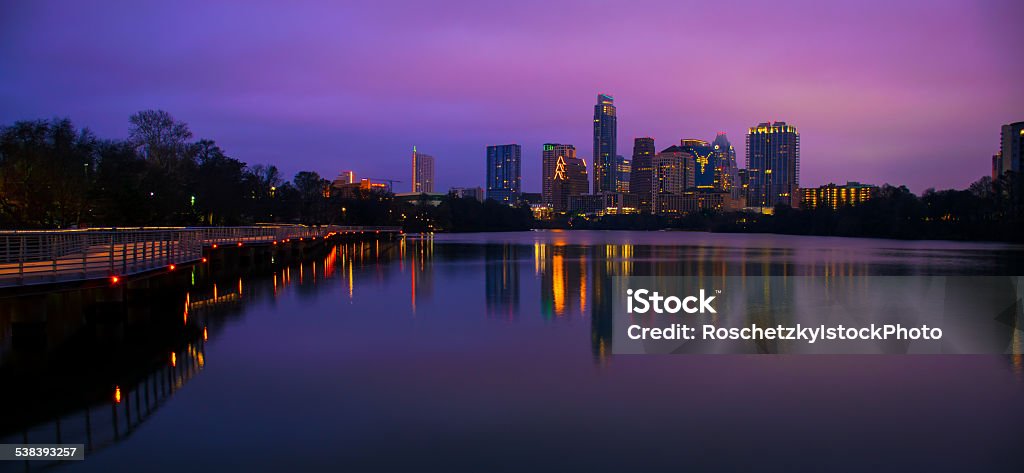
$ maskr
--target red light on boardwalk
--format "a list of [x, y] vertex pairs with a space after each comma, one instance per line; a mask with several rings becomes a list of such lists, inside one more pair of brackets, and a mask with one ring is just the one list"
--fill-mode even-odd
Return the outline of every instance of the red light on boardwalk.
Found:
[[202, 263], [205, 263], [209, 260], [205, 257], [204, 256], [201, 260]]
[[218, 245], [217, 244], [213, 244], [212, 247], [214, 249], [218, 248]]
[[172, 264], [167, 268], [171, 271], [174, 271], [176, 269], [176, 265]]
[[120, 280], [121, 279], [117, 276], [112, 276], [110, 279], [112, 285], [117, 285]]
[[277, 240], [273, 241], [273, 245], [277, 245], [279, 243], [276, 241]]
[[238, 247], [242, 247], [243, 245], [243, 243], [242, 242], [238, 242], [237, 245]]
[[120, 386], [115, 386], [115, 390], [113, 399], [115, 403], [119, 404], [121, 401], [121, 391], [119, 387]]

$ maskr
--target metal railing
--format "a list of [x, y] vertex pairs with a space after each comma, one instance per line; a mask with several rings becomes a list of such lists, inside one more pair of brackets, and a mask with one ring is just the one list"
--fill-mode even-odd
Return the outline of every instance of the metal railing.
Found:
[[400, 227], [346, 226], [331, 226], [263, 225], [242, 227], [122, 228], [45, 231], [0, 231], [0, 287], [75, 281], [136, 274], [177, 264], [193, 262], [202, 258], [204, 247], [243, 244], [266, 244], [294, 239], [321, 238], [334, 234], [357, 233], [399, 233]]

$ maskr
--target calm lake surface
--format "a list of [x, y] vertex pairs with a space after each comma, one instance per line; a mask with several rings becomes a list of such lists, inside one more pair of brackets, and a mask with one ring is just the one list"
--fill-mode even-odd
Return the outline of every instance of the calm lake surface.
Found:
[[[598, 308], [609, 299], [607, 279], [617, 275], [1020, 275], [1024, 264], [1021, 247], [985, 244], [671, 232], [587, 232], [579, 231], [409, 236], [402, 240], [343, 244], [310, 261], [234, 273], [198, 270], [127, 318], [133, 323], [80, 322], [102, 318], [102, 314], [82, 314], [72, 295], [60, 303], [69, 322], [52, 314], [40, 343], [22, 347], [5, 319], [0, 381], [3, 390], [33, 393], [30, 408], [4, 403], [4, 442], [53, 443], [55, 433], [68, 443], [93, 443], [85, 461], [57, 465], [58, 471], [693, 471], [704, 469], [735, 471], [1024, 471], [1024, 361], [1018, 356], [816, 356], [730, 355], [611, 356], [611, 325]], [[25, 471], [24, 463], [2, 462], [0, 471]]]

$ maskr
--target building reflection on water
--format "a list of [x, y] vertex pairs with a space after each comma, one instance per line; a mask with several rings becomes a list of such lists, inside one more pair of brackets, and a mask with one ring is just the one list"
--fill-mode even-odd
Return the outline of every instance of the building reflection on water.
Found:
[[[866, 276], [960, 273], [971, 267], [969, 258], [960, 266], [935, 266], [953, 255], [916, 255], [908, 263], [906, 250], [879, 250], [867, 254], [832, 248], [766, 247], [580, 243], [551, 233], [527, 242], [465, 243], [436, 241], [434, 235], [412, 236], [395, 241], [349, 242], [330, 247], [300, 263], [269, 260], [232, 268], [193, 267], [131, 287], [124, 301], [112, 301], [109, 293], [81, 291], [20, 298], [16, 303], [0, 305], [0, 379], [6, 389], [0, 390], [0, 443], [84, 443], [91, 452], [128, 437], [176, 393], [202, 372], [207, 363], [207, 348], [227, 326], [243, 317], [247, 303], [272, 303], [286, 292], [300, 298], [313, 296], [322, 287], [339, 285], [344, 299], [353, 300], [368, 286], [396, 287], [395, 299], [407, 299], [412, 316], [432, 303], [436, 290], [445, 292], [439, 300], [462, 297], [478, 288], [434, 284], [454, 274], [483, 278], [483, 317], [518, 322], [529, 316], [549, 324], [580, 319], [590, 321], [590, 348], [597, 366], [604, 366], [612, 359], [612, 278], [619, 276], [685, 276], [722, 280], [730, 276], [781, 276], [758, 279], [760, 286], [743, 288], [751, 304], [748, 319], [765, 326], [788, 321], [793, 315], [776, 302], [793, 298], [794, 278], [819, 278], [827, 285], [841, 285], [840, 293], [855, 298]], [[1008, 262], [1006, 267], [978, 269], [983, 274], [1012, 274], [1018, 262]], [[1018, 355], [1009, 358], [1011, 370], [1024, 377], [1024, 360]], [[539, 313], [528, 308], [539, 284]], [[1019, 350], [1023, 343], [1017, 330], [1011, 343]], [[762, 346], [759, 351], [774, 352], [776, 347]]]
[[503, 244], [501, 245], [489, 245], [484, 249], [485, 279], [486, 294], [485, 295], [487, 317], [510, 319], [515, 319], [519, 313], [520, 291], [520, 255], [522, 248], [517, 245]]
[[[244, 316], [247, 303], [272, 302], [285, 291], [294, 291], [300, 298], [314, 293], [317, 286], [341, 281], [348, 297], [354, 297], [359, 278], [378, 279], [385, 277], [401, 252], [398, 241], [364, 241], [311, 250], [303, 260], [277, 261], [273, 258], [226, 263], [218, 267], [202, 264], [113, 287], [97, 288], [4, 298], [0, 299], [0, 387], [0, 443], [83, 443], [87, 455], [125, 440], [203, 370], [209, 362], [206, 349], [224, 329]], [[35, 461], [16, 465], [18, 471], [45, 469], [58, 463]], [[417, 271], [421, 274], [431, 271], [424, 257]]]

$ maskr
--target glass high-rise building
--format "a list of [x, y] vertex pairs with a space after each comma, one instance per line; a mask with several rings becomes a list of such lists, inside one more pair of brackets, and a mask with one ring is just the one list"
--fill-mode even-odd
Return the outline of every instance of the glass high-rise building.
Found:
[[732, 192], [734, 196], [738, 196], [737, 188], [738, 186], [738, 168], [735, 150], [729, 141], [725, 132], [719, 132], [712, 144], [713, 151], [715, 155], [715, 174], [714, 181], [716, 190], [721, 191]]
[[519, 202], [521, 194], [521, 146], [517, 144], [487, 146], [487, 198], [509, 205], [515, 205]]
[[434, 192], [434, 157], [417, 151], [414, 146], [412, 156], [412, 180], [411, 191], [415, 193], [430, 193]]
[[795, 208], [799, 203], [798, 191], [799, 185], [799, 158], [800, 138], [796, 127], [783, 122], [764, 122], [748, 129], [746, 140], [746, 166], [749, 183], [747, 201], [748, 207], [771, 208], [778, 204], [784, 204]]
[[745, 205], [748, 200], [749, 178], [747, 173], [747, 169], [741, 168], [737, 170], [737, 182], [736, 186], [740, 200]]
[[606, 191], [614, 192], [617, 188], [616, 158], [617, 154], [617, 123], [616, 110], [613, 97], [606, 94], [599, 94], [594, 109], [593, 158], [593, 166], [594, 194]]
[[708, 142], [698, 139], [683, 139], [679, 141], [682, 150], [693, 155], [694, 163], [694, 181], [693, 186], [699, 189], [711, 190], [715, 188], [715, 169], [717, 165], [717, 158], [712, 147]]
[[631, 173], [631, 160], [623, 156], [619, 155], [616, 159], [617, 186], [616, 191], [622, 193], [628, 193], [630, 189]]
[[629, 192], [637, 196], [640, 212], [651, 212], [653, 195], [653, 168], [652, 160], [656, 153], [654, 138], [649, 137], [634, 138], [630, 177], [630, 187]]

